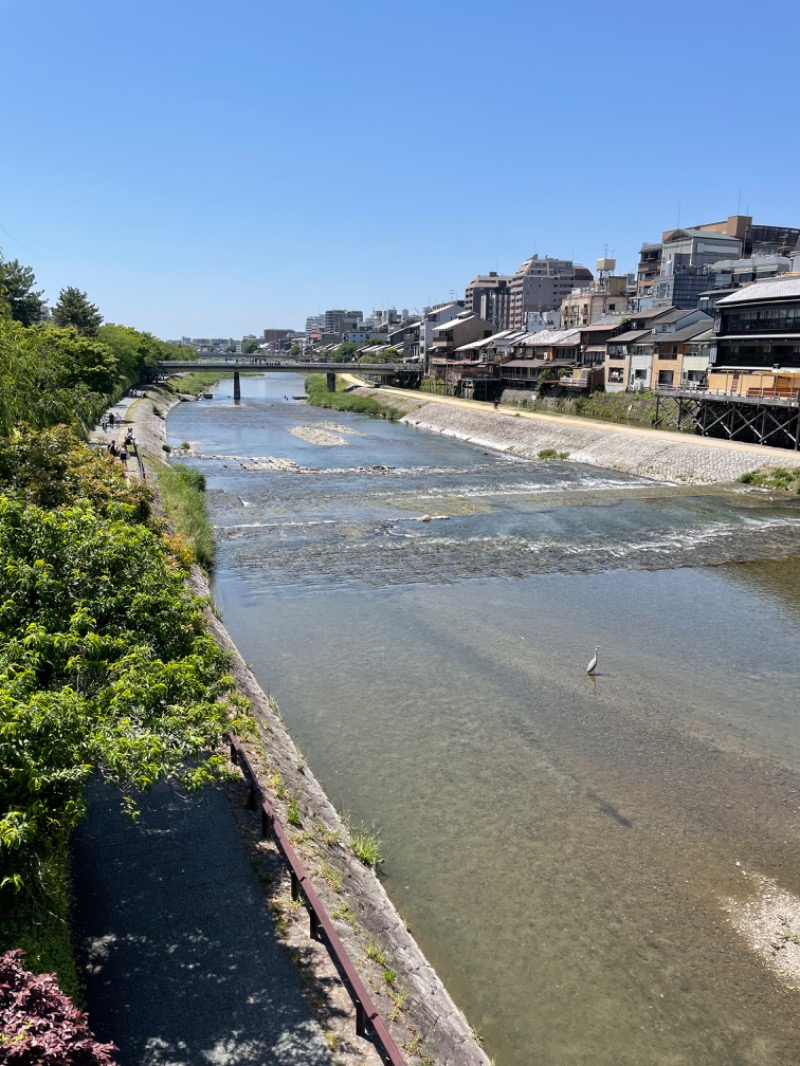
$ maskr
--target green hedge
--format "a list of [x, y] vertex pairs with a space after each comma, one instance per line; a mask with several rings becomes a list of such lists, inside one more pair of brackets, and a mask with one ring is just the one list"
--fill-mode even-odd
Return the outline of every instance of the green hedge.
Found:
[[[152, 518], [141, 487], [129, 488], [117, 464], [59, 430], [42, 436], [30, 433], [0, 444], [0, 666], [0, 951], [20, 946], [33, 953], [27, 963], [37, 969], [56, 968], [67, 991], [72, 981], [65, 969], [66, 848], [69, 835], [84, 813], [83, 785], [97, 768], [129, 797], [160, 779], [172, 779], [192, 789], [213, 777], [224, 764], [222, 756], [205, 757], [228, 727], [243, 728], [245, 708], [227, 672], [227, 659], [205, 630], [202, 601], [192, 594], [186, 581], [190, 554], [180, 538], [167, 535], [159, 521]], [[55, 440], [60, 448], [53, 470], [46, 463]]]

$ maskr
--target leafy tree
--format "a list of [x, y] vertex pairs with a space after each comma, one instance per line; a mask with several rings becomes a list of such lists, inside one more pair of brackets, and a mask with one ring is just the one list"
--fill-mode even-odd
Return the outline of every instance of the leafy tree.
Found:
[[95, 766], [124, 790], [146, 789], [161, 777], [195, 785], [209, 779], [217, 762], [201, 759], [233, 721], [236, 701], [224, 656], [205, 633], [200, 602], [187, 588], [183, 568], [170, 542], [136, 523], [132, 508], [111, 503], [101, 515], [87, 502], [52, 511], [0, 497], [0, 665], [0, 888], [37, 888], [40, 869], [84, 813], [82, 786]]
[[95, 766], [125, 790], [145, 789], [165, 776], [192, 786], [207, 781], [224, 759], [204, 757], [227, 727], [242, 728], [241, 702], [227, 673], [227, 659], [206, 633], [201, 603], [185, 584], [189, 555], [181, 542], [160, 534], [160, 520], [151, 519], [146, 495], [139, 488], [131, 496], [116, 463], [82, 445], [61, 428], [39, 435], [24, 429], [0, 444], [0, 709], [0, 901], [0, 915], [7, 908], [9, 888], [47, 895], [44, 874], [64, 851], [69, 833], [83, 814], [82, 786]]
[[89, 301], [87, 294], [76, 287], [70, 287], [61, 290], [58, 301], [53, 310], [53, 323], [59, 327], [74, 327], [78, 332], [88, 336], [96, 336], [99, 328], [103, 321], [103, 317], [96, 306]]
[[85, 427], [99, 414], [105, 404], [105, 394], [112, 390], [116, 373], [111, 352], [90, 339], [78, 337], [73, 330], [60, 330], [47, 326], [23, 327], [17, 322], [0, 318], [0, 433], [9, 434], [18, 423], [26, 422], [37, 429], [61, 423]]
[[8, 434], [14, 426], [24, 422], [36, 428], [44, 428], [61, 422], [84, 428], [94, 421], [107, 402], [107, 397], [120, 389], [120, 382], [127, 389], [129, 382], [121, 375], [118, 362], [112, 350], [98, 339], [80, 335], [73, 329], [59, 329], [46, 325], [25, 328], [12, 320], [0, 318], [0, 432]]
[[301, 354], [301, 349], [299, 344], [296, 342], [291, 345], [290, 354], [291, 356], [295, 357]]
[[332, 353], [330, 357], [330, 361], [335, 362], [349, 362], [354, 359], [359, 347], [355, 342], [343, 342]]
[[32, 268], [21, 265], [18, 260], [5, 261], [0, 256], [0, 303], [7, 307], [12, 319], [25, 326], [29, 326], [40, 322], [44, 313], [45, 303], [43, 299], [43, 290], [35, 291], [35, 276]]
[[6, 315], [0, 315], [0, 433], [10, 433], [14, 426], [24, 422], [38, 429], [63, 423], [85, 428], [98, 418], [110, 397], [118, 397], [139, 380], [154, 377], [160, 362], [181, 357], [182, 350], [149, 334], [119, 325], [101, 325], [95, 337], [79, 333], [73, 328], [61, 329], [45, 324], [26, 328]]
[[371, 353], [369, 351], [363, 354], [359, 359], [359, 363], [363, 364], [392, 362], [400, 358], [400, 353], [395, 349], [388, 349], [387, 351]]
[[246, 339], [242, 344], [242, 352], [245, 354], [251, 354], [257, 351], [259, 346], [258, 340], [254, 338]]

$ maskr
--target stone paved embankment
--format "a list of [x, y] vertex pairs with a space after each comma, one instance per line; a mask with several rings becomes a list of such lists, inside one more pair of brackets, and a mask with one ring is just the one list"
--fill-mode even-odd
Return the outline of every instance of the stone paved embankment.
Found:
[[741, 474], [763, 468], [800, 467], [800, 453], [787, 450], [597, 422], [571, 417], [546, 416], [528, 413], [509, 413], [507, 408], [496, 410], [470, 402], [423, 398], [394, 390], [369, 390], [371, 396], [409, 411], [402, 420], [414, 426], [534, 460], [545, 448], [568, 453], [570, 460], [656, 480], [701, 484], [735, 482]]

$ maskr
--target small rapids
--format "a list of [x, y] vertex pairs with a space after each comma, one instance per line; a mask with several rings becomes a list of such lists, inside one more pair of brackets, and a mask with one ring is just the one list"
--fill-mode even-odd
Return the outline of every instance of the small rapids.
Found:
[[[436, 532], [412, 522], [391, 523], [367, 530], [330, 521], [290, 522], [260, 526], [249, 523], [218, 530], [232, 566], [252, 573], [268, 572], [271, 581], [282, 586], [376, 588], [400, 584], [454, 584], [473, 577], [525, 578], [537, 574], [598, 573], [609, 569], [657, 570], [796, 556], [800, 539], [800, 519], [775, 520], [760, 524], [689, 528], [671, 533], [656, 532], [622, 541], [599, 537], [579, 542], [544, 536], [528, 539], [518, 536], [477, 535], [461, 538], [447, 536], [438, 522]], [[260, 532], [268, 536], [261, 542], [264, 551], [255, 550], [254, 540]]]

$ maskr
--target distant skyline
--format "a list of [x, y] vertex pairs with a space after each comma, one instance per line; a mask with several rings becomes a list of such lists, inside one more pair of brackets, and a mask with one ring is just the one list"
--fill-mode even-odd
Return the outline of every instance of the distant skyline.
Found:
[[421, 307], [456, 297], [477, 273], [511, 273], [534, 252], [571, 259], [594, 270], [595, 258], [614, 254], [620, 273], [635, 271], [639, 246], [669, 228], [750, 213], [757, 223], [800, 225], [797, 83], [785, 46], [800, 31], [800, 6], [786, 0], [754, 6], [738, 0], [674, 1], [667, 17], [652, 8], [616, 9], [584, 0], [566, 6], [515, 0], [493, 7], [470, 0], [410, 0], [390, 6], [353, 0], [286, 5], [268, 1], [152, 0], [117, 4], [40, 0], [35, 17], [21, 0], [0, 0], [4, 42], [0, 81], [6, 102], [0, 146], [0, 252], [31, 267], [51, 306], [67, 285], [84, 289], [106, 318], [167, 337], [236, 337], [270, 328], [304, 328], [306, 317], [333, 308]]

